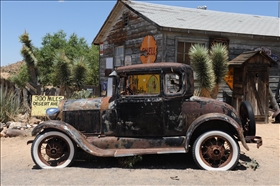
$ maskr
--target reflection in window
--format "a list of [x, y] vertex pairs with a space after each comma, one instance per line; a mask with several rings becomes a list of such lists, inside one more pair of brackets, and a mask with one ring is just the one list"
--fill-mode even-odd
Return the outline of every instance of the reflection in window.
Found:
[[177, 46], [177, 62], [182, 63], [184, 63], [190, 65], [190, 59], [188, 53], [192, 45], [196, 44], [200, 44], [204, 46], [205, 46], [205, 43], [189, 42], [178, 41]]
[[182, 79], [178, 74], [174, 73], [168, 73], [166, 74], [165, 75], [165, 94], [173, 94], [180, 93], [182, 90]]
[[124, 57], [124, 46], [118, 46], [120, 47], [116, 47], [115, 50], [115, 54], [114, 58], [115, 62], [115, 66], [123, 66], [124, 64], [123, 65]]
[[158, 74], [146, 74], [142, 75], [129, 75], [123, 78], [121, 78], [121, 82], [122, 80], [124, 84], [121, 89], [121, 94], [126, 95], [158, 95], [160, 92], [160, 75]]

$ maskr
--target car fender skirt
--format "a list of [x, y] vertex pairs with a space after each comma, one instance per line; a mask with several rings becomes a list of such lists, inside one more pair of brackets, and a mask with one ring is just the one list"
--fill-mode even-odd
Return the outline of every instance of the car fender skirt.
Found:
[[243, 134], [243, 130], [240, 126], [235, 120], [228, 116], [224, 114], [218, 113], [208, 113], [210, 114], [205, 114], [197, 118], [190, 126], [186, 134], [186, 141], [185, 148], [188, 153], [189, 147], [189, 146], [192, 135], [199, 126], [206, 122], [211, 121], [218, 120], [227, 123], [235, 128], [239, 137], [239, 139], [244, 147], [245, 149], [249, 151], [249, 148], [247, 144]]
[[114, 156], [115, 151], [113, 150], [104, 150], [97, 147], [88, 142], [83, 134], [77, 130], [72, 126], [62, 121], [54, 120], [49, 120], [44, 122], [43, 122], [38, 125], [34, 128], [32, 132], [32, 136], [34, 136], [41, 132], [41, 131], [50, 129], [51, 130], [55, 130], [60, 131], [64, 133], [70, 137], [78, 146], [86, 152], [92, 155], [97, 156], [110, 157]]

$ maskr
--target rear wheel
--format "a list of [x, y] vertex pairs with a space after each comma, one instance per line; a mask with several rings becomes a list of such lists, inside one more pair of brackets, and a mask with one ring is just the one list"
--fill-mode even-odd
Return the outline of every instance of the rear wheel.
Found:
[[237, 165], [239, 158], [240, 154], [240, 150], [239, 145], [235, 139], [228, 134], [224, 132], [220, 131], [210, 131], [203, 134], [197, 138], [193, 146], [192, 151], [193, 156], [194, 160], [199, 167], [206, 170], [213, 170], [224, 171], [232, 169]]
[[70, 165], [73, 161], [74, 160], [75, 152], [76, 149], [72, 141], [68, 136], [63, 133], [56, 131], [52, 131], [41, 134], [39, 134], [35, 139], [32, 144], [31, 150], [32, 158], [35, 164], [42, 168], [46, 169], [51, 168], [63, 168]]

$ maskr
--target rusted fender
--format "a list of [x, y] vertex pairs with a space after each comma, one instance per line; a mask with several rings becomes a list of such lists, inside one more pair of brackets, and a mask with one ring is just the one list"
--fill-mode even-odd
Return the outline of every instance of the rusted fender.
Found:
[[247, 145], [243, 134], [243, 130], [240, 126], [235, 120], [228, 116], [224, 114], [218, 113], [207, 113], [209, 114], [205, 114], [197, 118], [190, 126], [186, 134], [186, 139], [185, 148], [188, 153], [190, 140], [193, 133], [196, 129], [199, 126], [205, 122], [213, 120], [217, 120], [226, 122], [227, 123], [235, 128], [239, 136], [241, 142], [245, 149], [249, 151], [249, 149], [248, 145]]
[[72, 126], [62, 121], [56, 120], [49, 120], [41, 123], [33, 129], [32, 134], [32, 136], [34, 136], [41, 132], [42, 130], [47, 129], [51, 129], [60, 131], [64, 133], [70, 137], [73, 141], [77, 143], [78, 146], [86, 152], [92, 155], [97, 156], [109, 157], [114, 156], [115, 150], [105, 150], [98, 148], [87, 141], [85, 136], [80, 132], [77, 130]]

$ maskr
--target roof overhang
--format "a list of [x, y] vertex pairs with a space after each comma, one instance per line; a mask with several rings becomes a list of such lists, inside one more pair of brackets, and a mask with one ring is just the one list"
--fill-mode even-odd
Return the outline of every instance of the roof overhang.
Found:
[[236, 58], [233, 59], [228, 63], [229, 67], [237, 66], [241, 66], [251, 58], [256, 55], [259, 54], [261, 55], [268, 60], [269, 64], [269, 66], [272, 66], [276, 64], [276, 62], [269, 56], [264, 52], [262, 51], [247, 51], [249, 52], [244, 52], [236, 57]]
[[124, 8], [122, 1], [118, 0], [117, 1], [115, 5], [106, 19], [98, 33], [92, 42], [92, 45], [99, 45], [104, 39], [107, 35], [110, 29], [114, 23], [115, 19], [117, 18], [119, 14], [121, 9]]

